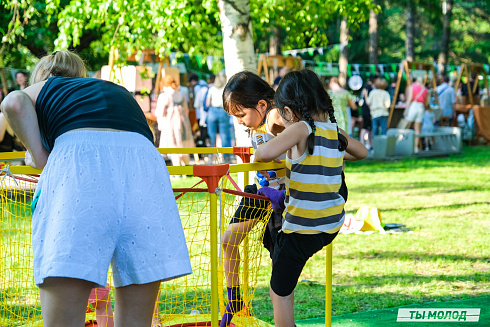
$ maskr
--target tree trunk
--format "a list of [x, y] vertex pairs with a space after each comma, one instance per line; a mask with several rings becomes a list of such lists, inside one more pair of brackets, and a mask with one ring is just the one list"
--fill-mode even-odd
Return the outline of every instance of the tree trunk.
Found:
[[[252, 28], [252, 22], [250, 12], [249, 0], [219, 0], [218, 5], [220, 13], [220, 18], [223, 37], [223, 44], [226, 74], [228, 78], [241, 71], [246, 70], [256, 73], [257, 69], [256, 56], [254, 50]], [[235, 136], [237, 146], [249, 146], [250, 142], [248, 135], [244, 126], [238, 124], [237, 118], [234, 118]], [[240, 182], [244, 177], [239, 177]]]
[[340, 29], [340, 44], [341, 50], [339, 62], [339, 84], [344, 88], [346, 84], [347, 72], [347, 68], [349, 52], [349, 30], [347, 26], [347, 18], [344, 16], [341, 22]]
[[282, 32], [281, 28], [277, 26], [273, 26], [272, 29], [270, 39], [269, 47], [269, 51], [270, 55], [281, 55], [282, 50], [281, 41], [281, 36]]
[[[370, 11], [369, 22], [369, 63], [372, 64], [378, 64], [378, 14], [371, 9]], [[375, 1], [373, 1], [373, 4], [375, 4]]]
[[406, 30], [406, 58], [409, 62], [414, 60], [414, 21], [415, 9], [412, 0], [407, 0], [407, 7]]
[[452, 14], [453, 0], [444, 0], [442, 5], [443, 19], [443, 27], [441, 41], [441, 45], [440, 52], [438, 58], [438, 66], [439, 72], [445, 74], [445, 67], [448, 62], [449, 43], [450, 39], [450, 33], [451, 29], [450, 28], [451, 18]]
[[219, 0], [218, 4], [220, 12], [220, 18], [223, 37], [223, 43], [226, 75], [230, 77], [236, 73], [245, 70], [256, 72], [257, 67], [256, 60], [256, 56], [254, 50], [252, 28], [252, 23], [250, 13], [249, 0]]

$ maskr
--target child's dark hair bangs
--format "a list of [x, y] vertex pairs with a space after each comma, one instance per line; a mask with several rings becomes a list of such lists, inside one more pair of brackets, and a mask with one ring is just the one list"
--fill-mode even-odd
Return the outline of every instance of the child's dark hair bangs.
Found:
[[256, 108], [258, 102], [262, 100], [266, 101], [268, 111], [274, 106], [274, 91], [270, 85], [257, 75], [251, 72], [243, 71], [232, 76], [225, 87], [223, 94], [223, 105], [225, 110], [228, 114], [235, 115], [240, 113], [245, 108]]

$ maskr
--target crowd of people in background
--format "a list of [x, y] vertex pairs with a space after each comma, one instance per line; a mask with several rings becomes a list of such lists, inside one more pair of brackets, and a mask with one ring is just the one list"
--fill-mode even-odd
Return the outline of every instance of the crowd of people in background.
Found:
[[[467, 126], [467, 115], [456, 120], [456, 112], [463, 109], [466, 100], [458, 100], [457, 94], [463, 99], [468, 98], [468, 86], [461, 82], [458, 91], [453, 88], [454, 81], [447, 75], [437, 74], [436, 79], [437, 89], [433, 88], [431, 84], [419, 77], [413, 78], [410, 86], [396, 94], [397, 81], [396, 77], [388, 81], [382, 76], [373, 74], [366, 79], [360, 93], [355, 95], [340, 85], [337, 77], [330, 77], [325, 80], [328, 93], [333, 102], [338, 125], [360, 141], [368, 150], [372, 151], [374, 135], [387, 135], [389, 111], [393, 103], [399, 108], [404, 108], [403, 117], [407, 125], [401, 127], [412, 127], [416, 134], [433, 132], [436, 126]], [[187, 87], [170, 76], [166, 76], [160, 81], [158, 96], [152, 97], [151, 119], [155, 120], [154, 127], [155, 146], [168, 148], [191, 147], [229, 147], [235, 145], [235, 131], [232, 117], [223, 110], [222, 96], [227, 77], [222, 71], [216, 76], [211, 74], [207, 76], [190, 73], [187, 77]], [[23, 150], [9, 128], [0, 112], [0, 151]], [[10, 90], [24, 90], [29, 84], [29, 76], [27, 72], [20, 70], [15, 73], [15, 87]], [[179, 155], [171, 155], [166, 158], [173, 165], [188, 165], [194, 158], [187, 154]], [[278, 71], [271, 88], [276, 89], [280, 81], [289, 71], [290, 67], [282, 67]], [[478, 103], [480, 92], [478, 85], [474, 86], [476, 75], [472, 74], [469, 78], [474, 101]], [[199, 156], [201, 163], [216, 163], [220, 159], [218, 154], [211, 156]], [[431, 145], [416, 138], [415, 152], [422, 148], [429, 150]], [[221, 161], [231, 163], [235, 162], [232, 156], [222, 156]], [[434, 100], [437, 93], [438, 103]]]
[[[328, 80], [329, 94], [334, 102], [337, 117], [340, 126], [348, 130], [350, 134], [360, 140], [369, 151], [373, 151], [373, 137], [380, 135], [387, 135], [388, 125], [388, 119], [391, 107], [403, 110], [403, 119], [394, 127], [399, 128], [413, 128], [415, 135], [433, 134], [438, 126], [456, 126], [469, 129], [468, 125], [472, 126], [473, 120], [471, 111], [465, 106], [469, 103], [467, 84], [462, 81], [457, 91], [453, 86], [455, 82], [447, 75], [439, 74], [435, 75], [436, 89], [430, 79], [425, 80], [421, 77], [411, 77], [411, 84], [403, 89], [399, 86], [399, 92], [395, 92], [397, 87], [397, 81], [396, 77], [388, 81], [382, 76], [375, 74], [368, 77], [359, 95], [356, 96], [339, 86], [337, 77], [333, 77]], [[470, 88], [473, 92], [473, 103], [478, 104], [481, 96], [475, 74], [471, 74], [469, 78]], [[415, 151], [431, 149], [431, 138], [421, 138], [415, 137]]]

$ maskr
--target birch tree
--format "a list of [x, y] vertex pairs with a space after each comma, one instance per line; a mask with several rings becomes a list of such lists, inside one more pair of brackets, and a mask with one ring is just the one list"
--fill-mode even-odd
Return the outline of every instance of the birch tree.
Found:
[[218, 5], [220, 14], [221, 28], [223, 36], [223, 47], [226, 73], [230, 77], [236, 73], [244, 70], [255, 71], [257, 66], [256, 60], [256, 56], [254, 52], [252, 23], [249, 0], [219, 0]]

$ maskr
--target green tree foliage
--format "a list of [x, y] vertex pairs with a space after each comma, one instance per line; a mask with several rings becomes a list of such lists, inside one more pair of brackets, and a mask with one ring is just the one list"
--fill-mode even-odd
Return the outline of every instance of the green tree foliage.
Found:
[[65, 48], [71, 43], [77, 45], [82, 34], [88, 29], [96, 30], [100, 32], [102, 42], [107, 50], [112, 46], [120, 50], [123, 56], [130, 54], [135, 51], [149, 48], [154, 49], [161, 55], [165, 55], [173, 51], [179, 51], [191, 53], [204, 53], [203, 49], [212, 51], [220, 48], [221, 43], [218, 11], [216, 3], [210, 0], [195, 1], [187, 0], [178, 1], [168, 0], [135, 1], [121, 0], [111, 1], [91, 0], [81, 1], [73, 0], [57, 14], [60, 0], [48, 0], [50, 13], [58, 15], [60, 32], [56, 44], [56, 48]]
[[[72, 42], [76, 46], [80, 37], [86, 30], [97, 30], [101, 32], [103, 43], [125, 49], [129, 52], [145, 48], [155, 48], [162, 55], [174, 51], [209, 54], [214, 49], [219, 49], [221, 43], [219, 18], [217, 4], [214, 0], [192, 1], [188, 0], [178, 1], [171, 0], [131, 1], [126, 0], [108, 1], [95, 0], [79, 1], [73, 0], [58, 13], [60, 33], [56, 43], [57, 47], [65, 47]], [[354, 26], [365, 19], [366, 14], [371, 6], [371, 0], [336, 0], [318, 1], [255, 0], [251, 2], [254, 31], [265, 30], [272, 21], [287, 31], [287, 43], [294, 47], [326, 45], [328, 41], [323, 31], [328, 27], [328, 19], [337, 14], [346, 14], [349, 18], [349, 22]], [[60, 6], [60, 0], [49, 0], [49, 10], [54, 15]]]
[[[490, 1], [486, 0], [480, 1], [473, 1], [455, 0], [454, 2], [449, 49], [449, 64], [459, 64], [466, 61], [482, 63], [488, 63], [490, 59]], [[414, 45], [415, 49], [415, 61], [436, 62], [440, 49], [440, 43], [442, 31], [442, 9], [439, 0], [416, 0], [416, 24]], [[405, 2], [379, 1], [381, 10], [378, 16], [380, 29], [379, 38], [380, 63], [397, 63], [405, 58]], [[367, 63], [368, 35], [368, 23], [361, 23], [359, 29], [351, 34], [353, 38], [350, 50], [350, 62]], [[338, 37], [329, 40], [334, 43], [338, 42]]]
[[[3, 56], [7, 65], [21, 68], [30, 66], [35, 58], [56, 49], [67, 48], [77, 50], [94, 70], [107, 61], [108, 51], [112, 45], [123, 52], [120, 57], [140, 49], [151, 48], [164, 55], [172, 51], [219, 56], [223, 55], [221, 30], [217, 0], [149, 0], [145, 1], [125, 0], [20, 0], [2, 0], [0, 8], [0, 33], [2, 37]], [[368, 63], [368, 17], [370, 7], [378, 11], [379, 27], [379, 61], [383, 63], [398, 62], [405, 58], [405, 10], [407, 1], [377, 1], [374, 7], [371, 0], [251, 0], [250, 4], [255, 48], [260, 52], [267, 52], [270, 33], [274, 25], [280, 27], [283, 32], [281, 41], [283, 50], [307, 47], [323, 47], [339, 43], [339, 18], [347, 15], [350, 25], [350, 62]], [[488, 63], [490, 50], [490, 0], [463, 1], [454, 0], [449, 57], [449, 64], [457, 64], [464, 60]], [[416, 25], [414, 45], [416, 60], [431, 62], [437, 59], [440, 47], [442, 13], [440, 0], [411, 0], [416, 6]], [[330, 51], [329, 58], [334, 58], [335, 49]]]
[[449, 62], [456, 64], [468, 61], [480, 63], [490, 63], [490, 1], [486, 0], [480, 1], [471, 1], [455, 0], [455, 4], [453, 8], [453, 14], [451, 26], [452, 30], [449, 55]]
[[[0, 30], [8, 28], [12, 21], [17, 20], [16, 27], [9, 36], [5, 36], [2, 43], [4, 48], [4, 56], [6, 66], [31, 70], [39, 58], [54, 51], [55, 45], [55, 41], [59, 34], [57, 15], [47, 15], [47, 4], [43, 1], [31, 0], [33, 1], [15, 2], [10, 3], [4, 0], [3, 6], [0, 6]], [[96, 41], [102, 38], [96, 30], [87, 29], [81, 36], [76, 47], [71, 42], [66, 48], [78, 52], [86, 60], [89, 67], [98, 67], [103, 62], [107, 62], [107, 55], [100, 43]], [[64, 0], [59, 3], [60, 10], [70, 3], [68, 0]], [[18, 17], [15, 17], [15, 4], [19, 3]]]
[[330, 37], [338, 39], [338, 35], [331, 34], [332, 26], [337, 24], [337, 19], [344, 15], [348, 17], [348, 22], [352, 30], [357, 30], [361, 22], [364, 22], [369, 16], [369, 9], [374, 8], [378, 9], [378, 6], [373, 5], [371, 0], [327, 0], [321, 1], [317, 0], [307, 1], [273, 0], [251, 1], [251, 9], [253, 20], [254, 32], [257, 31], [254, 35], [256, 39], [255, 43], [260, 52], [267, 52], [269, 36], [270, 31], [269, 26], [274, 25], [280, 27], [284, 31], [283, 36], [283, 50], [294, 49], [308, 47], [327, 47]]

